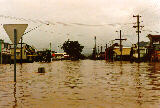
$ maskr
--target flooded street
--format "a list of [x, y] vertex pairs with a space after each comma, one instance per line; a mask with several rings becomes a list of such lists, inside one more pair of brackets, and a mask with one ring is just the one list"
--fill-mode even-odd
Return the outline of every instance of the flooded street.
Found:
[[[17, 63], [17, 83], [13, 83], [13, 65], [0, 65], [0, 108], [160, 108], [160, 63], [142, 63], [118, 62], [113, 62], [86, 60], [81, 60], [79, 61], [54, 61], [51, 63], [25, 63], [21, 65]], [[37, 73], [39, 67], [45, 67], [46, 73], [43, 74]]]

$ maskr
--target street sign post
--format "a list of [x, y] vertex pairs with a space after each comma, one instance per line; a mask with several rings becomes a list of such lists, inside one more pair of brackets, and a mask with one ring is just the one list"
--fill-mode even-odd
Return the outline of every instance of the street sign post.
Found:
[[0, 61], [2, 65], [2, 40], [0, 40]]
[[14, 45], [14, 82], [16, 82], [16, 47], [18, 43], [21, 38], [21, 37], [24, 33], [26, 29], [28, 26], [28, 24], [4, 24], [3, 26], [11, 41]]

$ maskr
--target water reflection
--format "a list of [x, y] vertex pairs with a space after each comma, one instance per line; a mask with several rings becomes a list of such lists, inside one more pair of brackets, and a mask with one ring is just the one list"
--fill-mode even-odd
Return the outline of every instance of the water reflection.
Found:
[[[23, 107], [28, 108], [28, 107], [39, 108], [45, 108], [43, 107], [52, 108], [107, 108], [105, 107], [114, 108], [159, 108], [160, 100], [160, 63], [142, 63], [118, 62], [108, 62], [99, 60], [95, 61], [89, 60], [84, 60], [80, 61], [55, 61], [51, 63], [25, 63], [21, 65], [17, 64], [17, 81], [15, 84], [13, 81], [13, 69], [12, 65], [0, 65], [0, 107], [5, 108], [11, 107], [15, 108], [19, 108]], [[42, 66], [46, 68], [46, 73], [42, 75], [42, 74], [37, 73], [38, 67]]]
[[150, 74], [149, 72], [148, 76], [151, 80], [150, 83], [150, 85], [154, 85], [152, 87], [152, 90], [160, 90], [160, 86], [159, 88], [160, 84], [159, 80], [160, 78], [160, 73], [159, 69], [160, 71], [160, 66], [155, 63], [150, 64], [151, 66], [150, 70], [149, 68]]
[[137, 96], [137, 97], [136, 101], [139, 106], [139, 107], [143, 104], [143, 100], [142, 87], [143, 86], [141, 81], [142, 77], [141, 79], [140, 68], [140, 63], [136, 64], [138, 65], [137, 68], [137, 70], [135, 74], [135, 86], [136, 90], [135, 88]]
[[153, 92], [152, 93], [152, 94], [150, 98], [152, 100], [148, 101], [153, 103], [157, 102], [158, 104], [160, 97], [160, 92], [159, 94], [160, 86], [160, 81], [159, 83], [160, 77], [160, 63], [150, 63], [149, 66], [150, 64], [150, 68], [148, 68], [148, 72], [149, 71], [147, 75], [147, 76], [149, 80], [147, 84], [150, 86], [147, 88], [147, 89]]
[[23, 89], [24, 83], [23, 85], [24, 80], [23, 73], [23, 64], [21, 64], [20, 66], [19, 73], [20, 78], [19, 76], [20, 80], [19, 78], [20, 82], [19, 80], [20, 83], [19, 84], [19, 88], [18, 88], [20, 92], [19, 95], [20, 95], [19, 102], [21, 105], [22, 107], [23, 103], [24, 93], [24, 87]]
[[81, 75], [82, 77], [80, 67], [81, 66], [80, 61], [76, 61], [72, 63], [67, 63], [65, 64], [66, 68], [65, 66], [66, 70], [66, 74], [65, 77], [64, 86], [65, 84], [67, 88], [68, 87], [72, 89], [77, 88], [81, 89], [80, 88], [82, 87], [80, 85], [82, 84]]
[[14, 103], [13, 108], [16, 108], [17, 106], [17, 102], [16, 89], [16, 81], [14, 84], [14, 92], [13, 90], [14, 102], [13, 100]]

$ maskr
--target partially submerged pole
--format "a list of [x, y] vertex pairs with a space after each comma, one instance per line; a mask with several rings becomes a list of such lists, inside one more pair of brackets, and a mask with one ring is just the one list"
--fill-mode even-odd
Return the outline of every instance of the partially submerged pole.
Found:
[[97, 53], [96, 44], [96, 35], [94, 39], [95, 39], [95, 61], [97, 57], [96, 58]]
[[21, 61], [20, 61], [22, 65], [22, 43], [23, 39], [22, 41], [23, 38], [21, 36]]
[[103, 47], [102, 45], [101, 48], [101, 52], [102, 54]]
[[122, 60], [122, 42], [121, 33], [121, 29], [120, 32], [120, 53], [121, 51], [120, 57], [121, 62]]
[[14, 82], [16, 82], [16, 50], [17, 38], [17, 31], [18, 30], [14, 29]]
[[127, 40], [128, 39], [122, 39], [121, 33], [121, 29], [120, 31], [120, 38], [119, 39], [115, 39], [115, 40], [119, 40], [120, 42], [119, 48], [120, 50], [120, 58], [121, 62], [123, 59], [122, 54], [123, 56], [122, 52], [123, 48], [122, 46], [122, 42], [123, 40]]
[[4, 24], [3, 26], [6, 32], [14, 45], [14, 82], [16, 82], [16, 51], [17, 41], [18, 43], [21, 37], [24, 33], [26, 29], [28, 26], [28, 24]]
[[105, 60], [107, 60], [107, 45], [106, 43], [105, 55]]
[[0, 61], [2, 65], [2, 40], [0, 40]]

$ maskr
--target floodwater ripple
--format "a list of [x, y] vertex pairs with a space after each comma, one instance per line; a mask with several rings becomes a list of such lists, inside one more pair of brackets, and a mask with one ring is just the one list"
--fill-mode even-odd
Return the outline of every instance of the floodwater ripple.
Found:
[[[0, 65], [0, 108], [45, 108], [43, 107], [50, 108], [160, 108], [160, 63], [142, 63], [118, 62], [109, 62], [101, 60], [94, 61], [92, 60], [81, 60], [79, 61], [54, 61], [51, 63], [25, 63], [21, 65], [17, 63], [17, 81], [15, 84], [13, 81], [13, 65]], [[38, 73], [38, 67], [43, 67], [41, 66], [45, 67], [45, 73], [43, 74]]]

